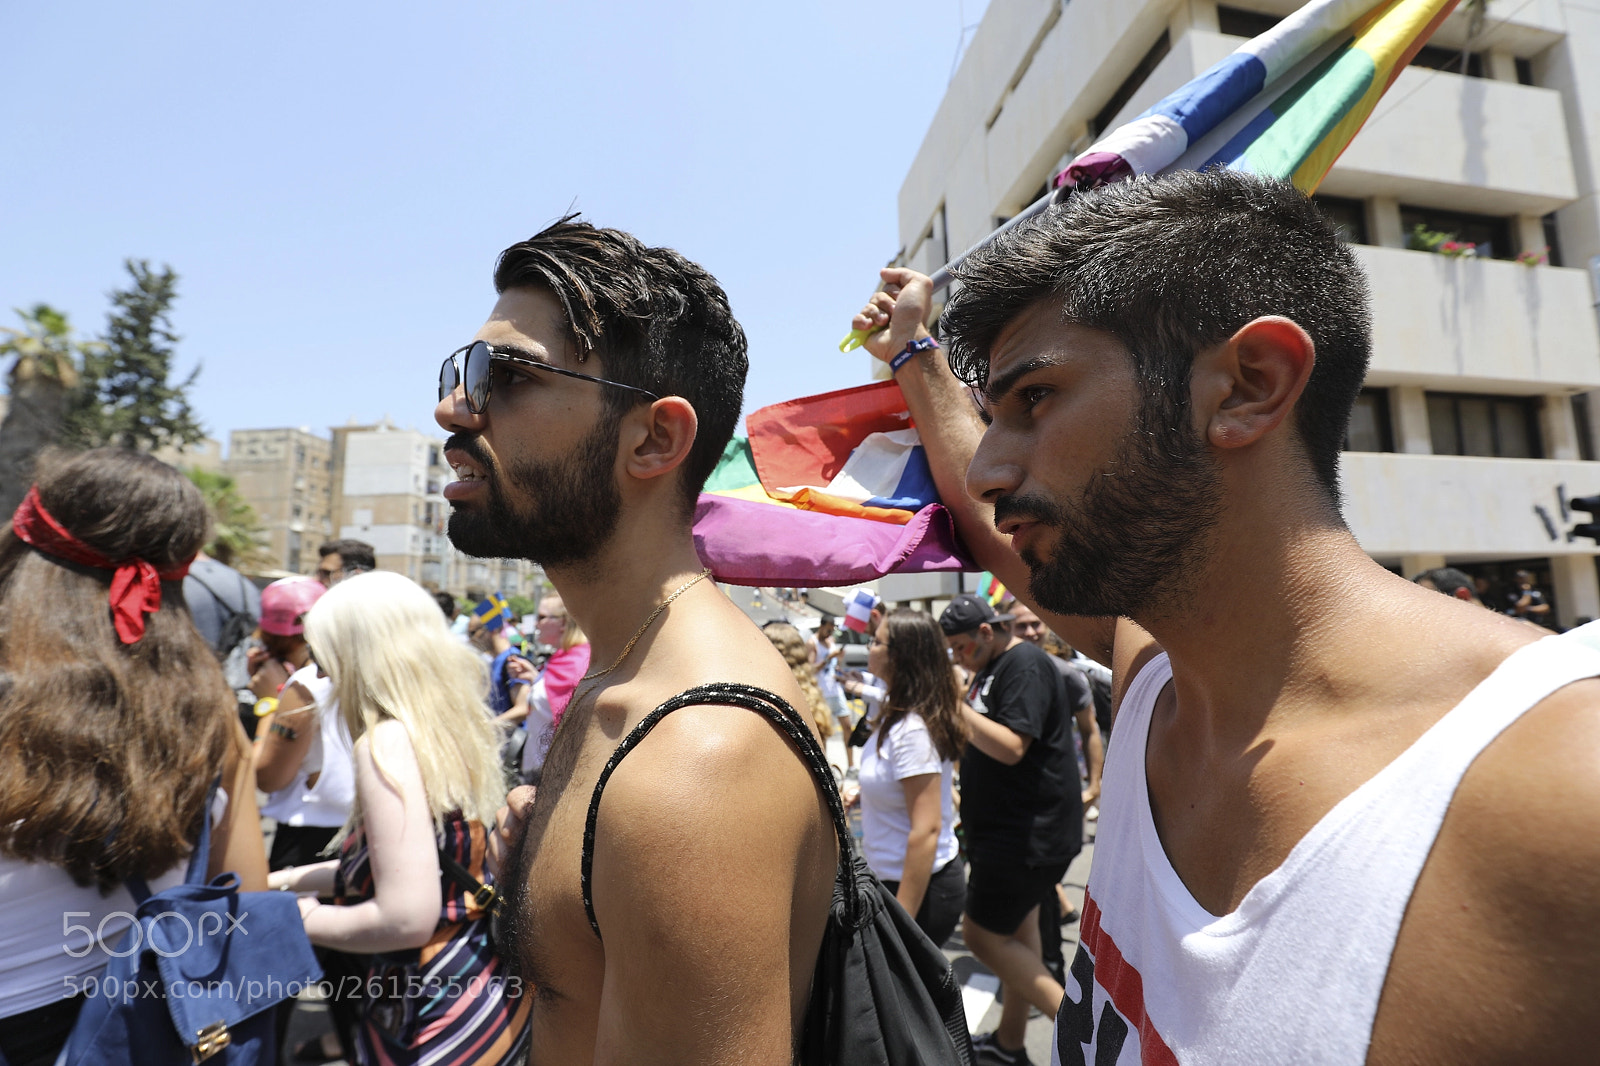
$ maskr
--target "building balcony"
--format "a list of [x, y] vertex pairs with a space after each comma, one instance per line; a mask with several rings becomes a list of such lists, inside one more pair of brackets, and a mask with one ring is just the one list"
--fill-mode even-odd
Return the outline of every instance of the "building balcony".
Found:
[[[1562, 519], [1558, 487], [1564, 487], [1567, 498], [1600, 493], [1600, 462], [1346, 452], [1342, 464], [1346, 519], [1365, 552], [1382, 560], [1394, 560], [1403, 555], [1437, 553], [1458, 561], [1596, 554], [1596, 546], [1587, 540], [1566, 542], [1565, 531], [1587, 516]], [[1552, 537], [1544, 516], [1548, 516], [1557, 536]]]
[[1321, 191], [1334, 195], [1393, 197], [1399, 201], [1490, 214], [1545, 214], [1574, 201], [1578, 194], [1561, 96], [1553, 90], [1408, 66], [1402, 73], [1322, 184]]
[[1360, 245], [1354, 249], [1366, 270], [1372, 295], [1374, 346], [1370, 385], [1427, 384], [1469, 390], [1527, 394], [1600, 387], [1600, 343], [1589, 279], [1585, 271], [1377, 247]]

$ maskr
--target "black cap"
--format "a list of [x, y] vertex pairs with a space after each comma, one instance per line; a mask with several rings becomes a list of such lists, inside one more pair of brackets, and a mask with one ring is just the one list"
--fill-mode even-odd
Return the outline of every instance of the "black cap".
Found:
[[1014, 620], [1014, 615], [997, 613], [989, 602], [975, 595], [962, 593], [954, 597], [949, 605], [940, 615], [939, 625], [947, 637], [975, 630], [982, 624], [992, 624]]

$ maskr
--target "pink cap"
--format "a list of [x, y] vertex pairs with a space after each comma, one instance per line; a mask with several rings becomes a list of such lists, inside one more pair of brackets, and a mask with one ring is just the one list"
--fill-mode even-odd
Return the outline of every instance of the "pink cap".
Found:
[[310, 577], [290, 577], [271, 582], [262, 592], [260, 627], [263, 632], [279, 635], [300, 635], [303, 631], [302, 615], [327, 591], [321, 583]]

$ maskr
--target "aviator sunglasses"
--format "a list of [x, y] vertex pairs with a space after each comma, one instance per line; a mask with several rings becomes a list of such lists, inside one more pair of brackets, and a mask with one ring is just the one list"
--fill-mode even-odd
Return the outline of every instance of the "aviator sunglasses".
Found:
[[493, 363], [497, 362], [533, 368], [551, 373], [610, 386], [638, 393], [652, 400], [662, 399], [657, 394], [642, 388], [553, 366], [544, 362], [509, 353], [505, 350], [482, 341], [476, 341], [455, 351], [443, 361], [440, 372], [439, 397], [441, 401], [453, 393], [457, 387], [464, 387], [468, 410], [475, 415], [481, 415], [486, 410], [491, 392]]

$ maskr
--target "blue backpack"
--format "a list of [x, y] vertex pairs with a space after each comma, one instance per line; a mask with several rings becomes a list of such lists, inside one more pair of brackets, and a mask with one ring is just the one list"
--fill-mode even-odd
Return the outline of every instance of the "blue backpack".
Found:
[[293, 894], [272, 891], [240, 893], [238, 875], [229, 871], [205, 882], [210, 842], [210, 799], [184, 883], [154, 895], [141, 877], [125, 882], [137, 903], [135, 924], [125, 932], [76, 1021], [61, 1060], [66, 1066], [182, 1066], [209, 1061], [215, 1066], [277, 1066], [277, 1054], [273, 1007], [322, 979]]

